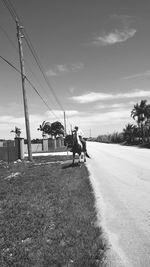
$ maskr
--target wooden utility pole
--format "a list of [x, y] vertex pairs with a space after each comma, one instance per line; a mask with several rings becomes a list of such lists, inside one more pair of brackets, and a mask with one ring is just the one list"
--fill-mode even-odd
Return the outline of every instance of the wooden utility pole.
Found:
[[70, 124], [70, 131], [72, 135], [72, 124]]
[[64, 110], [64, 136], [66, 136], [66, 115]]
[[20, 66], [21, 70], [22, 88], [23, 95], [24, 109], [25, 118], [26, 130], [27, 139], [28, 153], [28, 158], [31, 162], [32, 161], [32, 157], [31, 140], [30, 134], [29, 117], [28, 110], [27, 99], [25, 87], [25, 73], [24, 62], [23, 55], [22, 40], [23, 36], [21, 32], [21, 30], [23, 27], [19, 25], [18, 20], [16, 20], [17, 34], [19, 50]]

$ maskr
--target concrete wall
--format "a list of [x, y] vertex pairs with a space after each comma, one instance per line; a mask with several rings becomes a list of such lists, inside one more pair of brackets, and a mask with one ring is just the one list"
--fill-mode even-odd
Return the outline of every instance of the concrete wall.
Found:
[[0, 147], [0, 160], [3, 160], [8, 162], [9, 163], [14, 161], [18, 159], [16, 152], [16, 148], [15, 147], [11, 147], [9, 150], [7, 147]]
[[[28, 153], [27, 144], [24, 144], [24, 139], [22, 138], [15, 138], [15, 140], [4, 141], [3, 144], [1, 141], [0, 148], [0, 160], [3, 160], [9, 162], [16, 161], [14, 160], [21, 159], [21, 161], [24, 157], [24, 153]], [[49, 138], [50, 139], [45, 139], [43, 140], [43, 144], [40, 143], [36, 144], [32, 144], [32, 152], [49, 152], [47, 151], [53, 152], [58, 150], [64, 146], [64, 139], [62, 138], [53, 139]]]
[[[63, 138], [59, 138], [53, 139], [54, 138], [50, 138], [48, 139], [43, 139], [43, 144], [40, 143], [36, 144], [31, 144], [32, 148], [32, 152], [52, 152], [64, 146], [64, 140]], [[25, 144], [24, 147], [24, 153], [28, 153], [27, 144]]]
[[[42, 144], [40, 143], [36, 144], [32, 144], [31, 146], [32, 148], [32, 152], [41, 152], [42, 150]], [[27, 144], [24, 144], [24, 153], [28, 153], [28, 151]]]
[[9, 162], [7, 163], [14, 161], [18, 159], [16, 151], [16, 148], [14, 144], [14, 141], [10, 140], [12, 141], [6, 141], [3, 145], [3, 147], [0, 147], [0, 160], [3, 160]]
[[23, 152], [24, 144], [24, 139], [20, 138], [15, 138], [15, 142], [14, 140], [10, 140], [4, 141], [3, 146], [0, 146], [0, 160], [7, 161], [9, 163], [17, 160], [18, 159], [23, 159], [24, 157], [24, 150]]

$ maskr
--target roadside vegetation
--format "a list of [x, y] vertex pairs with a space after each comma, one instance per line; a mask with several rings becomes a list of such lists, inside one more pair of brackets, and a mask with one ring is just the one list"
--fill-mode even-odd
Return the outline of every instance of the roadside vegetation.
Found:
[[15, 163], [1, 165], [0, 172], [0, 181], [1, 185], [0, 190], [0, 267], [28, 267], [32, 266], [41, 267], [88, 267], [105, 266], [104, 259], [106, 245], [102, 237], [102, 231], [96, 224], [97, 220], [96, 216], [94, 195], [89, 181], [87, 167], [83, 164], [80, 168], [77, 164], [72, 168], [71, 163], [70, 156], [49, 156], [35, 158], [33, 163], [26, 161]]
[[125, 126], [121, 133], [115, 132], [112, 134], [99, 135], [97, 138], [92, 138], [91, 141], [94, 141], [108, 143], [116, 143], [126, 145], [136, 145], [140, 147], [145, 147], [150, 148], [150, 104], [147, 103], [147, 100], [141, 100], [140, 103], [136, 103], [131, 111], [131, 117], [133, 118], [134, 122], [133, 124], [129, 123]]

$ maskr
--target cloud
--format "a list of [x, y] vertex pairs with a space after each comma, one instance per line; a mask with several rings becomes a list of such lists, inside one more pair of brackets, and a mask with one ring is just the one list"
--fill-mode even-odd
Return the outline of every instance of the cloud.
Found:
[[57, 76], [57, 75], [56, 71], [55, 71], [51, 69], [49, 69], [46, 73], [47, 76]]
[[[66, 110], [67, 124], [67, 128], [68, 134], [72, 126], [79, 125], [84, 131], [88, 137], [90, 127], [92, 128], [93, 134], [95, 130], [95, 133], [94, 135], [99, 134], [101, 130], [104, 131], [109, 128], [110, 130], [115, 131], [116, 124], [118, 124], [120, 128], [124, 126], [130, 119], [130, 114], [131, 110], [129, 110], [125, 107], [126, 108], [119, 108], [115, 110], [110, 110], [106, 112], [94, 111], [94, 110], [87, 112], [81, 112], [77, 110]], [[25, 117], [1, 116], [0, 117], [1, 137], [7, 139], [13, 139], [14, 135], [10, 131], [14, 129], [16, 125], [21, 129], [22, 133], [21, 134], [22, 137], [26, 138], [26, 134], [24, 118]], [[41, 132], [37, 130], [40, 124], [45, 120], [51, 122], [58, 120], [63, 124], [63, 112], [60, 110], [53, 110], [58, 117], [58, 119], [52, 118], [52, 114], [48, 111], [42, 114], [30, 114], [30, 124], [31, 138], [41, 138]]]
[[100, 100], [104, 100], [113, 98], [113, 95], [112, 94], [98, 93], [93, 92], [79, 96], [73, 96], [72, 98], [75, 102], [82, 103], [86, 103], [95, 102]]
[[47, 76], [57, 76], [71, 72], [76, 72], [82, 70], [84, 68], [84, 64], [80, 62], [76, 63], [69, 64], [61, 64], [57, 65], [52, 69], [50, 69], [46, 72]]
[[122, 80], [126, 80], [131, 79], [139, 78], [147, 76], [150, 76], [150, 70], [146, 71], [142, 73], [140, 73], [133, 75], [127, 76], [122, 78]]
[[121, 22], [123, 24], [124, 28], [129, 28], [132, 23], [133, 25], [133, 22], [137, 21], [138, 18], [136, 16], [132, 16], [121, 14], [122, 15], [114, 14], [109, 17], [114, 21], [115, 20], [117, 22]]
[[0, 116], [0, 123], [6, 123], [6, 124], [10, 122], [11, 121], [13, 117], [11, 116], [7, 116], [3, 115], [5, 116]]
[[75, 96], [71, 98], [75, 101], [75, 102], [83, 104], [84, 103], [89, 103], [96, 102], [101, 100], [118, 99], [127, 98], [144, 97], [150, 97], [150, 91], [146, 91], [142, 90], [140, 91], [136, 91], [127, 93], [117, 94], [111, 94], [101, 93], [93, 92], [86, 94], [78, 96]]
[[118, 30], [117, 29], [113, 32], [111, 32], [107, 34], [104, 34], [100, 36], [96, 36], [92, 43], [94, 45], [99, 46], [103, 46], [112, 45], [118, 43], [124, 42], [130, 38], [131, 38], [135, 35], [136, 31], [135, 29], [132, 29]]
[[68, 89], [71, 94], [73, 94], [75, 91], [76, 90], [75, 87], [71, 87]]
[[[67, 116], [71, 117], [79, 114], [80, 113], [76, 110], [66, 110], [65, 112]], [[63, 119], [64, 117], [64, 112], [61, 110], [53, 110], [54, 114], [59, 118]], [[49, 111], [47, 111], [45, 115], [47, 116], [51, 116], [51, 112]]]
[[78, 126], [83, 128], [85, 129], [89, 129], [95, 127], [101, 127], [101, 125], [113, 125], [121, 122], [122, 123], [126, 123], [131, 120], [131, 115], [130, 117], [131, 111], [132, 110], [125, 108], [121, 108], [117, 110], [115, 110], [104, 112], [95, 112], [91, 114], [92, 113], [80, 113], [76, 116], [71, 119], [71, 122], [73, 126], [77, 124]]
[[[30, 124], [31, 139], [32, 138], [41, 138], [41, 132], [36, 129], [38, 129], [40, 124], [45, 120], [50, 122], [59, 121], [62, 123], [64, 123], [64, 114], [62, 110], [53, 110], [53, 111], [56, 116], [55, 119], [53, 115], [50, 111], [48, 111], [42, 114], [30, 114], [29, 118]], [[21, 128], [21, 136], [25, 138], [26, 138], [26, 136], [25, 121], [24, 116], [17, 117], [13, 116], [0, 116], [0, 122], [1, 134], [2, 138], [13, 139], [14, 135], [11, 133], [9, 132], [14, 129], [15, 129], [15, 126]], [[76, 110], [66, 110], [66, 117], [67, 121], [70, 120], [74, 119], [74, 117], [80, 117], [81, 114]]]
[[106, 105], [102, 104], [104, 105], [100, 104], [97, 105], [96, 104], [95, 109], [107, 109], [105, 108], [110, 109], [114, 108], [113, 109], [123, 108], [129, 105], [129, 103], [124, 104], [126, 103], [115, 103], [113, 104], [108, 105], [110, 104], [104, 104]]
[[76, 71], [80, 70], [84, 68], [84, 64], [82, 63], [74, 63], [76, 64], [71, 64], [70, 68], [71, 68], [72, 71]]

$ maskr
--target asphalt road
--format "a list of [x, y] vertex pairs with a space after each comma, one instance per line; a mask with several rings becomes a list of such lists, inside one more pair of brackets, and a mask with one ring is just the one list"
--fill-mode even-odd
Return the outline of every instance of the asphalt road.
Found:
[[108, 266], [115, 267], [121, 266], [132, 267], [150, 267], [150, 150], [146, 149], [141, 149], [133, 147], [128, 147], [116, 145], [88, 142], [87, 145], [88, 151], [92, 158], [87, 160], [87, 166], [90, 172], [90, 177], [93, 187], [96, 199], [96, 204], [99, 222], [103, 227], [110, 244], [110, 248], [107, 253], [108, 261]]

